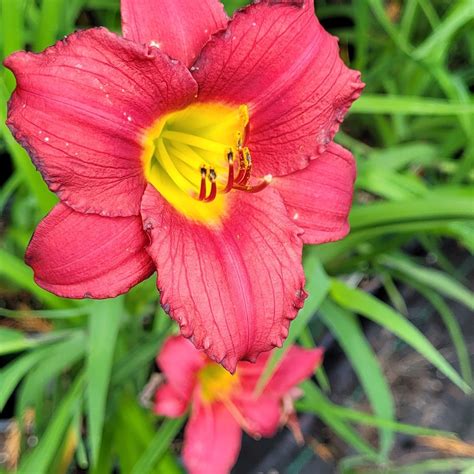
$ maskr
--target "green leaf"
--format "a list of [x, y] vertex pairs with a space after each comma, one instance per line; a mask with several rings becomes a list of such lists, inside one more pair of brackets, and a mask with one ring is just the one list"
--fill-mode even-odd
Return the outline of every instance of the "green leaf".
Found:
[[348, 408], [332, 403], [320, 393], [315, 398], [315, 394], [310, 390], [310, 397], [306, 397], [296, 402], [296, 406], [299, 411], [309, 412], [313, 413], [319, 410], [316, 406], [316, 400], [323, 405], [324, 409], [333, 415], [342, 419], [342, 420], [373, 427], [388, 429], [395, 432], [418, 436], [435, 436], [456, 439], [456, 434], [450, 432], [422, 427], [410, 424], [400, 423], [390, 419], [386, 419], [369, 414], [361, 411]]
[[[22, 49], [24, 45], [24, 17], [26, 0], [0, 0], [0, 30], [2, 50], [0, 52], [0, 59], [4, 58], [13, 52]], [[13, 75], [10, 71], [5, 69], [4, 71], [5, 84], [8, 85], [8, 89], [11, 90], [15, 82]], [[0, 115], [0, 122], [4, 122], [3, 121]], [[0, 94], [0, 100], [2, 99]]]
[[152, 472], [154, 467], [165, 453], [171, 443], [177, 434], [181, 429], [186, 419], [185, 417], [174, 419], [165, 419], [158, 430], [156, 434], [141, 457], [132, 470], [132, 474], [143, 474]]
[[34, 318], [49, 319], [53, 320], [58, 319], [64, 319], [75, 318], [88, 315], [90, 311], [90, 307], [87, 305], [80, 306], [82, 307], [68, 309], [48, 310], [9, 310], [4, 308], [0, 308], [0, 316], [10, 318], [22, 319], [23, 318]]
[[39, 22], [36, 29], [35, 40], [33, 46], [34, 51], [41, 51], [51, 45], [56, 41], [59, 30], [60, 21], [63, 14], [64, 6], [64, 0], [42, 0], [41, 5]]
[[330, 410], [335, 414], [345, 420], [364, 425], [389, 429], [395, 432], [413, 435], [416, 436], [436, 436], [455, 439], [456, 435], [453, 433], [409, 424], [401, 423], [388, 419], [378, 417], [356, 410], [331, 404]]
[[415, 282], [409, 278], [401, 278], [407, 284], [414, 288], [424, 296], [436, 310], [440, 316], [447, 329], [455, 347], [459, 362], [461, 373], [464, 379], [469, 386], [473, 387], [473, 380], [471, 363], [470, 358], [470, 354], [463, 336], [461, 328], [455, 316], [449, 307], [438, 293], [426, 287]]
[[443, 219], [463, 220], [474, 219], [474, 207], [472, 204], [472, 196], [439, 195], [438, 193], [432, 192], [420, 198], [396, 202], [378, 202], [373, 204], [354, 207], [351, 213], [350, 218], [353, 233], [372, 227], [418, 221], [425, 221]]
[[474, 295], [454, 279], [447, 274], [443, 272], [419, 266], [412, 262], [402, 255], [398, 254], [395, 256], [387, 255], [383, 255], [378, 258], [378, 262], [389, 268], [398, 270], [403, 274], [409, 277], [415, 281], [463, 304], [470, 308], [474, 309]]
[[4, 328], [0, 328], [0, 355], [18, 352], [36, 347], [45, 344], [51, 343], [63, 338], [70, 336], [73, 332], [68, 330], [62, 331], [57, 331], [36, 336], [26, 336], [20, 332], [12, 329]]
[[[321, 317], [325, 324], [334, 335], [343, 349], [359, 379], [375, 413], [380, 417], [392, 421], [394, 417], [394, 401], [387, 383], [376, 358], [369, 344], [364, 335], [357, 318], [352, 314], [329, 301], [325, 301], [320, 308]], [[380, 435], [380, 447], [382, 456], [387, 457], [394, 440], [393, 433], [389, 430], [381, 430]]]
[[316, 312], [328, 293], [330, 284], [323, 267], [318, 259], [313, 255], [309, 255], [305, 260], [306, 286], [309, 295], [302, 310], [299, 313], [297, 317], [291, 324], [288, 336], [282, 347], [278, 349], [274, 350], [255, 388], [255, 393], [260, 394], [270, 379], [279, 362], [290, 347], [298, 338]]
[[351, 114], [383, 114], [418, 115], [441, 116], [463, 114], [474, 114], [474, 104], [465, 104], [438, 99], [428, 99], [416, 96], [411, 97], [405, 96], [398, 96], [369, 94], [365, 94], [352, 105], [350, 110]]
[[166, 334], [159, 336], [153, 334], [148, 342], [148, 340], [142, 341], [139, 347], [135, 347], [132, 351], [128, 353], [114, 364], [111, 383], [115, 386], [119, 386], [124, 383], [138, 371], [141, 368], [147, 364], [151, 364], [158, 352], [160, 347], [164, 341]]
[[449, 46], [451, 38], [457, 31], [474, 18], [474, 8], [471, 0], [459, 0], [453, 3], [453, 7], [441, 24], [433, 31], [432, 35], [425, 40], [413, 53], [413, 57], [418, 60], [436, 59], [440, 56], [440, 52], [446, 52]]
[[39, 398], [45, 398], [45, 390], [52, 378], [57, 377], [66, 369], [70, 369], [84, 354], [86, 346], [85, 345], [86, 338], [84, 332], [78, 331], [68, 340], [54, 345], [50, 347], [44, 352], [41, 360], [41, 364], [37, 364], [28, 374], [21, 388], [17, 403], [17, 412], [22, 413], [29, 406], [37, 406]]
[[108, 393], [116, 342], [125, 304], [122, 296], [114, 299], [96, 301], [91, 309], [91, 313], [89, 317], [89, 330], [88, 353], [86, 377], [87, 410], [89, 431], [89, 439], [92, 465], [96, 463], [99, 455]]
[[305, 395], [304, 402], [305, 410], [310, 411], [316, 415], [342, 439], [360, 453], [364, 454], [370, 459], [377, 460], [378, 456], [375, 450], [361, 438], [361, 437], [352, 427], [339, 417], [334, 415], [331, 411], [327, 409], [330, 405], [326, 398], [313, 382], [305, 381], [301, 385]]
[[40, 349], [39, 349], [16, 359], [5, 367], [0, 370], [0, 413], [4, 408], [6, 403], [14, 390], [20, 381], [28, 372], [33, 367], [45, 356], [45, 351]]
[[331, 296], [339, 305], [352, 311], [360, 314], [382, 326], [397, 336], [416, 350], [435, 366], [439, 370], [466, 393], [470, 393], [471, 389], [453, 368], [414, 325], [390, 307], [371, 295], [357, 289], [349, 288], [346, 284], [334, 279], [331, 289]]
[[0, 266], [0, 278], [8, 279], [10, 282], [30, 292], [40, 300], [50, 307], [57, 308], [63, 306], [62, 300], [59, 298], [39, 287], [33, 280], [33, 272], [23, 261], [4, 250], [0, 248], [0, 260], [2, 263]]
[[223, 0], [223, 3], [228, 14], [231, 15], [239, 8], [240, 8], [251, 3], [251, 0]]
[[40, 440], [38, 445], [30, 455], [26, 456], [20, 467], [19, 472], [26, 473], [45, 474], [49, 472], [49, 467], [64, 440], [64, 435], [74, 415], [82, 402], [82, 394], [84, 383], [84, 378], [81, 374], [75, 381], [65, 396], [57, 407], [47, 428]]
[[324, 264], [328, 264], [336, 260], [347, 253], [351, 253], [356, 249], [358, 244], [377, 243], [375, 239], [385, 236], [393, 236], [409, 238], [418, 233], [430, 233], [435, 235], [450, 236], [455, 234], [450, 225], [457, 222], [448, 217], [446, 220], [434, 220], [394, 223], [386, 225], [379, 225], [375, 224], [365, 229], [353, 231], [342, 241], [325, 244], [312, 247], [309, 251], [317, 255]]

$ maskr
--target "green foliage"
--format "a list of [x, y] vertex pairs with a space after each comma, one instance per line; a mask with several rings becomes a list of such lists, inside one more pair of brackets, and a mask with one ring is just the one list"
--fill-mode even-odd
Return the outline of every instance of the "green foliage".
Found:
[[[361, 69], [367, 86], [363, 97], [356, 103], [336, 140], [351, 150], [357, 158], [359, 174], [356, 197], [351, 217], [352, 233], [343, 241], [305, 249], [305, 266], [309, 299], [293, 325], [284, 347], [274, 353], [257, 389], [262, 390], [288, 346], [296, 341], [305, 346], [315, 345], [328, 330], [334, 335], [358, 377], [362, 393], [373, 414], [334, 404], [324, 369], [315, 374], [319, 385], [308, 381], [302, 385], [305, 394], [297, 409], [314, 414], [358, 454], [341, 462], [340, 472], [445, 472], [456, 469], [473, 473], [473, 461], [464, 459], [436, 460], [398, 467], [388, 462], [395, 434], [448, 436], [452, 434], [397, 422], [391, 390], [360, 322], [364, 317], [387, 330], [425, 358], [465, 393], [472, 387], [472, 369], [466, 342], [449, 300], [473, 308], [473, 298], [464, 281], [473, 265], [455, 266], [444, 253], [444, 244], [452, 241], [469, 253], [474, 252], [474, 103], [471, 91], [474, 85], [474, 11], [471, 0], [414, 0], [405, 3], [395, 18], [382, 0], [359, 0], [340, 2], [316, 0], [318, 16], [324, 21], [335, 17], [347, 19], [350, 26], [331, 31], [341, 38], [341, 53], [352, 67]], [[177, 330], [158, 307], [154, 279], [144, 282], [124, 297], [94, 303], [63, 300], [44, 291], [34, 283], [30, 269], [23, 263], [24, 249], [37, 223], [57, 201], [5, 125], [7, 99], [14, 87], [13, 75], [0, 65], [0, 153], [5, 161], [9, 157], [14, 171], [0, 190], [0, 211], [9, 218], [0, 235], [0, 288], [8, 294], [18, 295], [41, 310], [0, 308], [0, 316], [17, 328], [27, 328], [32, 318], [51, 328], [42, 333], [0, 326], [0, 356], [9, 355], [9, 363], [0, 369], [0, 411], [16, 389], [16, 417], [23, 422], [29, 409], [35, 409], [38, 446], [24, 448], [19, 472], [58, 472], [73, 461], [93, 473], [108, 473], [118, 464], [123, 472], [182, 473], [173, 444], [185, 420], [159, 420], [137, 401], [153, 369], [154, 358], [165, 337]], [[59, 38], [93, 21], [114, 31], [120, 32], [119, 0], [0, 0], [0, 60], [14, 51], [27, 47], [38, 52]], [[419, 329], [413, 314], [407, 314], [404, 297], [397, 286], [400, 282], [422, 295], [438, 313], [453, 343], [459, 363], [451, 365]], [[363, 276], [387, 290], [389, 303], [363, 291], [358, 285]], [[355, 424], [378, 428], [378, 448], [362, 437]], [[412, 256], [414, 247], [436, 256], [437, 264], [429, 266], [426, 259]], [[244, 0], [226, 0], [228, 13], [248, 3]]]

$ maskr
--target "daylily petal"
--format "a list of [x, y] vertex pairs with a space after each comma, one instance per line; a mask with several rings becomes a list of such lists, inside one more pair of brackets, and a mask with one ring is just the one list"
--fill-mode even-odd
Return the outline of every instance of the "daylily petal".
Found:
[[123, 33], [125, 37], [139, 43], [152, 43], [172, 57], [177, 59], [187, 66], [192, 64], [205, 43], [209, 40], [212, 34], [226, 26], [227, 22], [227, 16], [222, 3], [217, 0], [121, 0], [122, 26]]
[[202, 368], [205, 363], [205, 359], [204, 355], [195, 349], [191, 342], [179, 336], [168, 338], [157, 357], [157, 364], [166, 377], [167, 382], [177, 395], [187, 403], [189, 402], [196, 383], [197, 372]]
[[183, 455], [184, 462], [190, 474], [227, 474], [235, 463], [239, 454], [241, 442], [241, 428], [230, 413], [222, 403], [202, 404], [197, 398], [193, 404], [193, 412], [186, 426], [184, 438]]
[[40, 54], [20, 52], [5, 59], [5, 65], [15, 73], [17, 86], [10, 103], [7, 123], [16, 138], [27, 150], [52, 191], [56, 192], [63, 202], [78, 211], [113, 216], [138, 215], [141, 198], [146, 185], [141, 162], [143, 129], [151, 125], [161, 114], [184, 106], [192, 100], [196, 92], [196, 84], [185, 67], [175, 62], [155, 48], [150, 48], [133, 43], [103, 29], [92, 29], [73, 34]]
[[199, 101], [213, 100], [236, 105], [247, 104], [250, 115], [250, 129], [246, 141], [252, 153], [255, 171], [259, 175], [281, 176], [305, 167], [310, 160], [322, 155], [331, 141], [350, 105], [359, 96], [363, 86], [360, 80], [360, 73], [347, 68], [340, 58], [337, 40], [324, 30], [313, 13], [312, 2], [263, 0], [236, 14], [225, 31], [217, 33], [205, 47], [191, 70], [199, 85], [200, 90]]
[[144, 248], [147, 243], [147, 237], [143, 230], [139, 217], [120, 217], [112, 218], [79, 213], [62, 204], [58, 204], [38, 226], [26, 252], [25, 260], [34, 270], [36, 283], [43, 288], [57, 295], [70, 298], [110, 298], [126, 292], [133, 286], [150, 276], [154, 270], [154, 265]]
[[[323, 356], [323, 350], [318, 348], [314, 349], [305, 349], [298, 346], [291, 346], [289, 350], [284, 355], [269, 381], [264, 388], [263, 396], [270, 396], [280, 398], [289, 393], [292, 388], [312, 375], [315, 369], [321, 364]], [[250, 398], [254, 395], [256, 385], [262, 375], [271, 356], [271, 353], [264, 353], [259, 356], [255, 364], [244, 362], [239, 363], [238, 372], [241, 383], [243, 396]]]
[[351, 153], [342, 147], [332, 142], [325, 153], [310, 163], [308, 167], [281, 178], [274, 179], [273, 183], [279, 191], [287, 206], [290, 216], [305, 232], [302, 236], [305, 244], [319, 244], [338, 240], [346, 236], [350, 229], [348, 217], [351, 208], [356, 171], [355, 161]]
[[148, 250], [157, 266], [159, 275], [158, 285], [164, 307], [180, 325], [183, 336], [192, 338], [193, 343], [230, 371], [234, 370], [238, 359], [255, 359], [258, 354], [282, 343], [288, 332], [289, 323], [301, 308], [306, 295], [303, 289], [304, 275], [301, 263], [302, 242], [299, 236], [300, 230], [290, 220], [281, 198], [276, 190], [268, 188], [258, 194], [232, 193], [227, 216], [219, 227], [208, 227], [189, 220], [179, 214], [150, 186], [146, 190], [142, 207], [145, 228], [149, 233], [151, 244]]
[[298, 346], [292, 346], [285, 355], [283, 359], [265, 388], [264, 392], [268, 395], [278, 396], [282, 396], [288, 393], [292, 388], [311, 376], [322, 361], [324, 353], [322, 349], [305, 349]]
[[183, 398], [184, 394], [177, 390], [169, 384], [165, 383], [157, 389], [155, 396], [154, 410], [156, 414], [173, 418], [182, 416], [186, 412], [189, 402], [189, 397]]
[[281, 415], [281, 403], [279, 399], [275, 397], [269, 397], [263, 396], [256, 399], [251, 396], [245, 399], [240, 399], [235, 401], [236, 406], [245, 420], [246, 425], [245, 428], [248, 433], [255, 437], [270, 437], [274, 436], [279, 427]]

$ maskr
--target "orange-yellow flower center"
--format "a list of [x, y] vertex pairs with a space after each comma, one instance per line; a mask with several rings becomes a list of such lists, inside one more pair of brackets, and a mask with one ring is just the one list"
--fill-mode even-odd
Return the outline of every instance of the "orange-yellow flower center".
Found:
[[198, 380], [200, 384], [202, 402], [209, 404], [218, 401], [224, 401], [229, 399], [233, 391], [239, 383], [239, 379], [237, 374], [232, 375], [221, 366], [215, 363], [209, 363], [200, 370], [198, 374]]
[[143, 141], [144, 150], [143, 161], [145, 177], [175, 209], [190, 219], [209, 224], [218, 224], [226, 212], [227, 202], [226, 195], [233, 190], [252, 192], [258, 192], [269, 184], [271, 177], [267, 176], [255, 184], [250, 182], [252, 167], [252, 161], [250, 150], [244, 146], [245, 140], [245, 131], [249, 120], [247, 106], [233, 107], [215, 103], [199, 103], [169, 114], [161, 118], [145, 133]]

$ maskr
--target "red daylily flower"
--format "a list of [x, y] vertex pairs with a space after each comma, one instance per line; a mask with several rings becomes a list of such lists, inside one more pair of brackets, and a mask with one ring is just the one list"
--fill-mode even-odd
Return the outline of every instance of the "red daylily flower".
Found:
[[180, 325], [182, 334], [229, 370], [234, 370], [238, 360], [255, 360], [259, 353], [281, 345], [306, 296], [301, 256], [303, 244], [316, 244], [340, 239], [348, 233], [347, 216], [351, 206], [355, 168], [352, 154], [331, 141], [351, 103], [359, 96], [363, 86], [358, 72], [350, 70], [341, 61], [336, 39], [325, 32], [315, 16], [311, 0], [262, 0], [238, 12], [229, 21], [219, 0], [122, 0], [123, 38], [100, 27], [75, 33], [40, 54], [17, 52], [4, 62], [14, 73], [18, 84], [10, 102], [7, 123], [15, 137], [27, 150], [50, 188], [61, 201], [39, 225], [27, 250], [26, 261], [34, 270], [36, 283], [59, 296], [105, 298], [122, 294], [157, 270], [162, 306]]
[[259, 395], [256, 391], [256, 385], [265, 368], [271, 353], [260, 354], [255, 364], [239, 361], [235, 374], [232, 375], [198, 351], [185, 339], [179, 336], [168, 338], [157, 358], [157, 362], [167, 381], [157, 389], [155, 397], [155, 413], [170, 417], [178, 417], [183, 415], [191, 405], [191, 415], [185, 429], [183, 456], [186, 466], [191, 474], [208, 473], [211, 465], [213, 474], [228, 473], [236, 460], [240, 450], [242, 429], [255, 438], [273, 436], [281, 424], [294, 413], [291, 401], [298, 392], [296, 385], [310, 377], [322, 361], [323, 351], [319, 349], [307, 350], [293, 345], [284, 356], [270, 379]]

